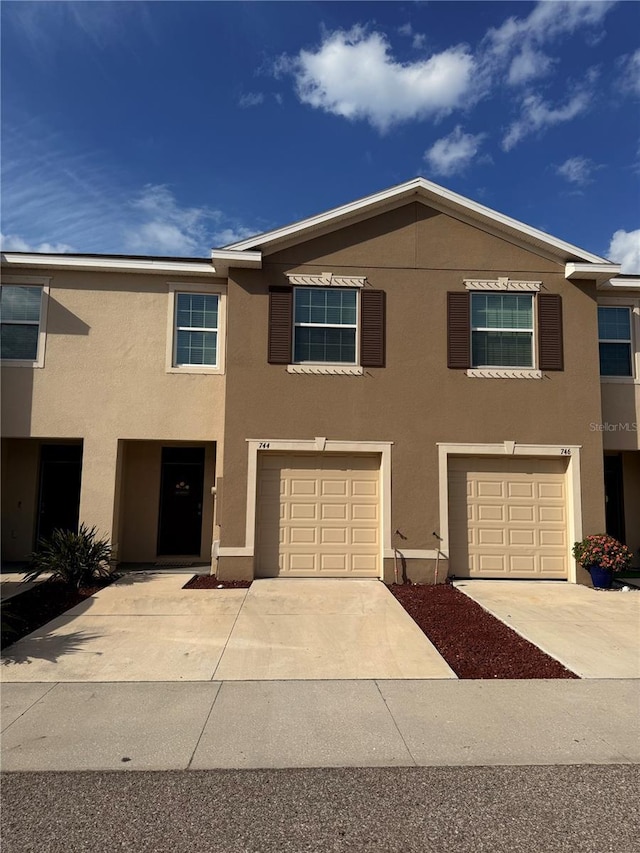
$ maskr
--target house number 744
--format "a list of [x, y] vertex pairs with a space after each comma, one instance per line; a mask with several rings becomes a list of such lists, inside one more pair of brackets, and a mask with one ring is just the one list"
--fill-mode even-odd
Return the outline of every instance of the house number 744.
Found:
[[258, 449], [269, 449], [270, 445], [270, 442], [259, 442], [258, 447]]

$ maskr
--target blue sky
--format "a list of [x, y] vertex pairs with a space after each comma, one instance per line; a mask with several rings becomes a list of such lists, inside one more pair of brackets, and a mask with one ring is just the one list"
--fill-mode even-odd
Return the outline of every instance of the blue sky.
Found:
[[623, 263], [625, 271], [640, 272], [640, 4], [633, 2], [316, 2], [4, 2], [2, 13], [2, 240], [4, 249], [205, 256], [211, 248], [312, 215], [420, 175], [590, 251]]

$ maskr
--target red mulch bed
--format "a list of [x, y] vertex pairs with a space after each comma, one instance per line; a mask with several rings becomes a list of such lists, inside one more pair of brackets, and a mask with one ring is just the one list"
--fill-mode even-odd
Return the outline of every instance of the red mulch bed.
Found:
[[446, 583], [435, 586], [404, 584], [395, 584], [388, 586], [391, 592], [423, 631], [459, 678], [464, 679], [572, 679], [578, 677], [557, 661], [523, 638], [450, 584]]
[[2, 609], [3, 614], [2, 619], [1, 646], [5, 648], [93, 595], [116, 580], [119, 576], [113, 575], [97, 582], [93, 585], [76, 590], [59, 581], [47, 580], [3, 602]]
[[251, 587], [251, 581], [230, 580], [226, 581], [218, 580], [215, 576], [209, 575], [196, 575], [183, 586], [183, 589], [245, 589]]

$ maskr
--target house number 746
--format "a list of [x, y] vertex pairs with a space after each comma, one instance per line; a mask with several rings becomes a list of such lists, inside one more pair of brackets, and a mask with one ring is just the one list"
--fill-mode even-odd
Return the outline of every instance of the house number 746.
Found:
[[571, 449], [569, 448], [561, 448], [560, 453], [560, 455], [569, 456], [571, 455]]

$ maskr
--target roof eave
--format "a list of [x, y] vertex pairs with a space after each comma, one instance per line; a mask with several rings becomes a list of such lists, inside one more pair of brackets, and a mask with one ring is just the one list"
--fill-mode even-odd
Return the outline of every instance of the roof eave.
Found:
[[297, 237], [301, 240], [320, 230], [335, 228], [344, 220], [350, 220], [390, 204], [406, 201], [416, 197], [440, 209], [446, 208], [449, 213], [458, 214], [462, 217], [472, 217], [514, 236], [539, 245], [563, 262], [571, 260], [606, 265], [607, 259], [593, 254], [480, 204], [423, 178], [414, 179], [347, 204], [272, 231], [263, 233], [228, 246], [225, 250], [244, 251], [260, 247], [263, 251], [291, 241]]
[[67, 270], [77, 270], [103, 272], [120, 272], [158, 274], [180, 274], [214, 276], [218, 274], [212, 263], [208, 261], [189, 261], [178, 258], [174, 260], [167, 259], [139, 258], [92, 256], [57, 255], [40, 253], [18, 253], [6, 252], [1, 255], [2, 265], [7, 268], [43, 268]]

